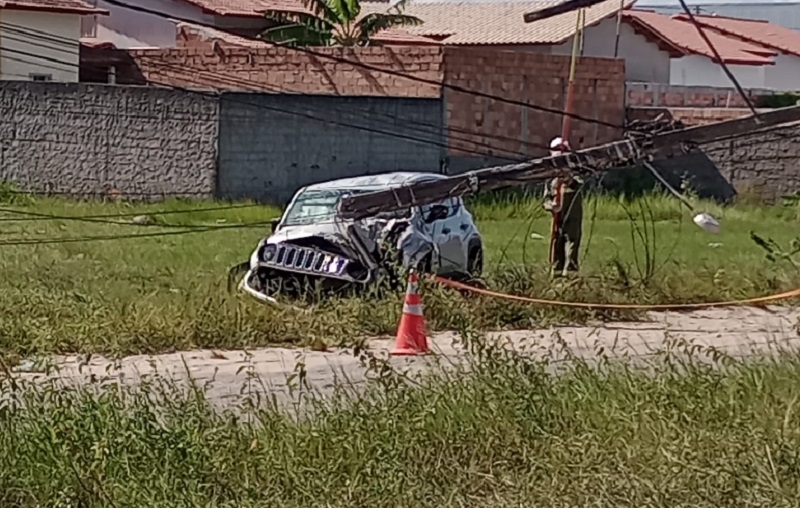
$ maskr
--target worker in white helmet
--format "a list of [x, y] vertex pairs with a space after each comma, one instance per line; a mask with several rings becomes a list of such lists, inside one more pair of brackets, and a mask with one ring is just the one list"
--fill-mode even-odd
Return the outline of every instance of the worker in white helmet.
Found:
[[[558, 177], [549, 182], [545, 189], [544, 208], [552, 214], [552, 221], [550, 251], [550, 256], [549, 260], [552, 266], [553, 276], [567, 276], [570, 272], [577, 273], [579, 266], [579, 254], [582, 232], [583, 209], [582, 204], [582, 182], [573, 175]], [[555, 137], [550, 144], [550, 156], [557, 156], [570, 151], [569, 144], [560, 137]]]

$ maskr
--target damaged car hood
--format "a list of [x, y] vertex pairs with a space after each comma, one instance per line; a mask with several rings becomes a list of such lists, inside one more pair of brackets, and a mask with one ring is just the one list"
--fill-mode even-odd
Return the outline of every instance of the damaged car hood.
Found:
[[345, 227], [340, 223], [330, 222], [332, 223], [314, 224], [285, 226], [267, 238], [266, 243], [271, 244], [276, 244], [286, 242], [312, 237], [321, 237], [333, 243], [348, 243], [348, 238]]
[[[362, 226], [355, 223], [335, 220], [331, 222], [284, 226], [263, 241], [261, 243], [276, 245], [284, 243], [296, 243], [301, 240], [319, 238], [331, 243], [341, 250], [347, 256], [352, 259], [358, 259], [371, 266], [375, 263], [367, 253], [374, 247], [373, 238]], [[359, 238], [353, 238], [352, 232], [356, 232]]]
[[[413, 221], [398, 219], [369, 218], [358, 221], [349, 221], [335, 220], [331, 222], [284, 226], [263, 241], [267, 244], [291, 243], [300, 240], [311, 238], [321, 238], [334, 244], [352, 258], [370, 262], [375, 260], [365, 258], [366, 252], [374, 252], [377, 246], [396, 225], [401, 224], [406, 226], [405, 231], [396, 239], [396, 246], [404, 255], [404, 261], [409, 264], [431, 250], [436, 250], [432, 239]], [[352, 238], [354, 233], [359, 238]]]

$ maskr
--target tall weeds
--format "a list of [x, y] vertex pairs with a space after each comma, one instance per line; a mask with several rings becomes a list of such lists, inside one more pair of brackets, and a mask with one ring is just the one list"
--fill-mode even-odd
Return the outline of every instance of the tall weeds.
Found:
[[218, 412], [203, 398], [203, 387], [183, 388], [161, 381], [144, 382], [138, 388], [68, 389], [57, 385], [2, 387], [5, 395], [0, 410], [0, 506], [117, 506], [333, 507], [368, 506], [429, 507], [491, 506], [691, 506], [696, 507], [793, 506], [800, 488], [800, 417], [796, 408], [800, 365], [796, 356], [785, 352], [779, 359], [744, 363], [687, 345], [678, 345], [635, 363], [599, 357], [591, 362], [570, 358], [569, 351], [558, 351], [554, 361], [543, 361], [493, 345], [465, 328], [470, 361], [462, 366], [444, 363], [430, 375], [411, 377], [380, 358], [371, 358], [374, 380], [362, 392], [343, 386], [332, 399], [321, 400], [306, 392], [311, 412], [298, 419], [265, 403]]

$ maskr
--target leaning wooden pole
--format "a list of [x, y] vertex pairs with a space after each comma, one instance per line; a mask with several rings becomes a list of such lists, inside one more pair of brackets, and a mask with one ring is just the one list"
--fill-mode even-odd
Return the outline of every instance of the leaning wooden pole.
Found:
[[751, 115], [746, 117], [700, 126], [675, 130], [661, 134], [624, 139], [598, 146], [520, 163], [481, 169], [442, 179], [412, 184], [402, 187], [343, 197], [339, 204], [339, 215], [344, 219], [361, 219], [385, 212], [391, 212], [439, 202], [447, 198], [542, 182], [573, 172], [601, 173], [622, 166], [629, 166], [645, 160], [682, 154], [695, 149], [697, 145], [746, 135], [766, 128], [800, 121], [800, 105], [759, 113], [760, 122]]
[[[574, 108], [575, 79], [579, 54], [582, 44], [582, 28], [585, 11], [581, 9], [577, 12], [575, 33], [573, 41], [567, 88], [565, 106], [565, 114], [563, 118], [561, 135], [562, 143], [570, 145], [571, 125], [571, 120]], [[559, 234], [560, 234], [558, 225], [561, 219], [561, 213], [560, 209], [563, 199], [563, 189], [562, 182], [558, 180], [554, 189], [555, 195], [555, 210], [552, 215], [550, 235], [549, 256], [549, 263], [553, 264], [555, 260], [556, 247]]]
[[561, 135], [562, 139], [565, 143], [569, 142], [571, 131], [571, 122], [574, 106], [575, 77], [581, 44], [582, 32], [582, 18], [585, 11], [582, 9], [577, 12], [575, 36], [574, 35], [571, 57], [568, 79], [565, 106], [565, 113], [562, 123], [562, 130]]

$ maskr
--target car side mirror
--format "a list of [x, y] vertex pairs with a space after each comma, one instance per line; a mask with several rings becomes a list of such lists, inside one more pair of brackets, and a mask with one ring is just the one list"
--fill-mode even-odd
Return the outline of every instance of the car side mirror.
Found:
[[443, 219], [447, 217], [449, 212], [449, 208], [444, 205], [433, 205], [430, 210], [426, 218], [425, 217], [425, 222], [429, 224]]
[[280, 223], [280, 218], [274, 218], [270, 220], [271, 232], [274, 233], [277, 231], [279, 223]]

